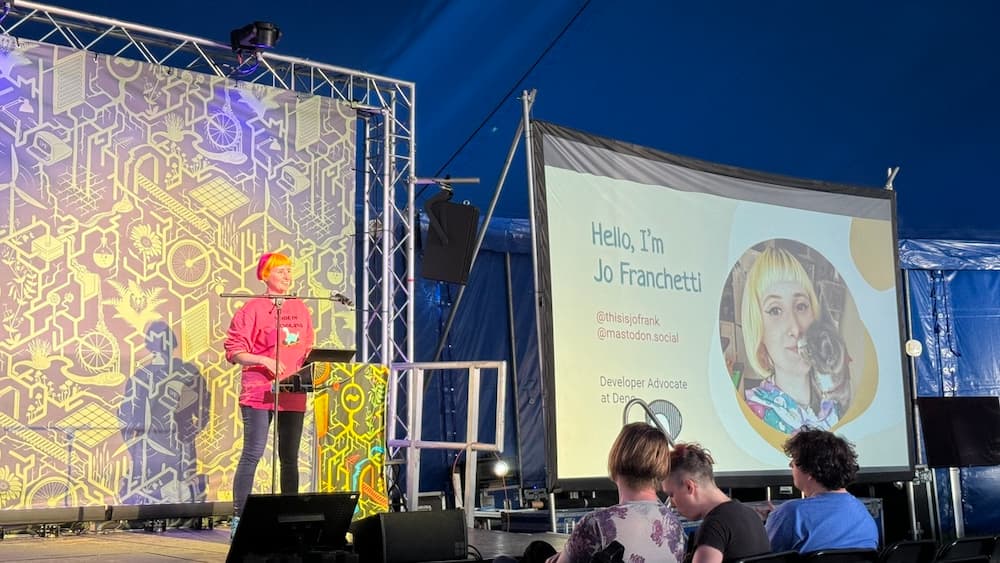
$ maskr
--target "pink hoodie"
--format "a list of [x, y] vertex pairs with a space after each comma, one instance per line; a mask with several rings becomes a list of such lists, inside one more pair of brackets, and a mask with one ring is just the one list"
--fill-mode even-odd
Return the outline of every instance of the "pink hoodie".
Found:
[[[278, 337], [275, 304], [269, 298], [252, 298], [234, 314], [224, 346], [227, 360], [232, 362], [234, 355], [243, 352], [274, 358]], [[286, 367], [280, 379], [285, 379], [300, 368], [306, 356], [313, 346], [315, 338], [310, 311], [301, 299], [284, 299], [281, 309], [280, 362]], [[242, 366], [240, 404], [259, 409], [273, 410], [274, 398], [272, 391], [273, 375], [262, 365]], [[279, 396], [279, 410], [304, 412], [306, 408], [306, 393], [283, 392]]]

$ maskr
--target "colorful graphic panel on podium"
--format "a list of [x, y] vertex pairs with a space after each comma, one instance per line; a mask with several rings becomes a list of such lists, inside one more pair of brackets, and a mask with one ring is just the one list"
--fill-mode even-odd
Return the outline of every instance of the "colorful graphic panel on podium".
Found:
[[382, 365], [354, 363], [319, 363], [314, 378], [313, 410], [315, 414], [320, 479], [319, 492], [346, 491], [359, 491], [360, 495], [356, 519], [388, 510], [388, 500], [383, 472], [385, 453], [385, 405], [388, 367]]

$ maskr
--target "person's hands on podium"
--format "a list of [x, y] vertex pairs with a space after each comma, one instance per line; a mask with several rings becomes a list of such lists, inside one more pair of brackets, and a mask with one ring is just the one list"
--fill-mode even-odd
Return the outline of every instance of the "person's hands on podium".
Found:
[[248, 366], [259, 365], [264, 367], [271, 375], [273, 379], [278, 379], [278, 375], [284, 373], [285, 367], [284, 363], [267, 356], [252, 354], [248, 352], [241, 352], [233, 356], [232, 360], [239, 364]]
[[262, 362], [265, 367], [271, 372], [272, 376], [276, 379], [281, 379], [283, 374], [285, 373], [285, 366], [283, 362], [277, 361], [272, 358], [266, 358], [267, 362]]

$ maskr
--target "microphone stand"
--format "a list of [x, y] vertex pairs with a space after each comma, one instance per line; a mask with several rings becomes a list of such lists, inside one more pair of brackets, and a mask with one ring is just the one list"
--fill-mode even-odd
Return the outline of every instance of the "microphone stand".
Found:
[[623, 425], [628, 424], [628, 412], [633, 406], [638, 405], [645, 411], [655, 427], [663, 433], [667, 440], [669, 448], [675, 447], [675, 442], [670, 430], [664, 426], [662, 422], [652, 410], [647, 402], [640, 398], [633, 398], [625, 405], [623, 412]]
[[[271, 300], [274, 305], [276, 321], [275, 329], [276, 335], [274, 360], [276, 370], [280, 369], [279, 364], [281, 341], [281, 310], [285, 300], [291, 299], [319, 301], [329, 300], [349, 307], [353, 306], [353, 302], [345, 296], [339, 293], [332, 293], [328, 296], [303, 296], [292, 294], [274, 294], [268, 293], [262, 294], [220, 293], [219, 297], [228, 299], [237, 298], [251, 299], [256, 298], [263, 298]], [[277, 494], [277, 477], [279, 468], [278, 451], [278, 423], [279, 401], [281, 390], [281, 373], [275, 373], [275, 379], [272, 386], [274, 430], [272, 436], [272, 461], [271, 494]]]

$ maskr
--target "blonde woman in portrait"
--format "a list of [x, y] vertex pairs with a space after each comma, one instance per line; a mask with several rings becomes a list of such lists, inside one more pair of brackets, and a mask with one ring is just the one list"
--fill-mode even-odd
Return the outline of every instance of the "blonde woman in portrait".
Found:
[[[790, 252], [782, 248], [766, 247], [757, 258], [748, 272], [741, 307], [742, 334], [749, 364], [762, 380], [760, 384], [745, 391], [745, 402], [752, 412], [769, 426], [783, 433], [792, 433], [804, 426], [828, 430], [839, 421], [846, 406], [818, 391], [813, 365], [804, 350], [808, 329], [821, 318], [820, 304], [812, 281], [799, 260]], [[841, 349], [841, 356], [846, 357], [846, 350]]]

